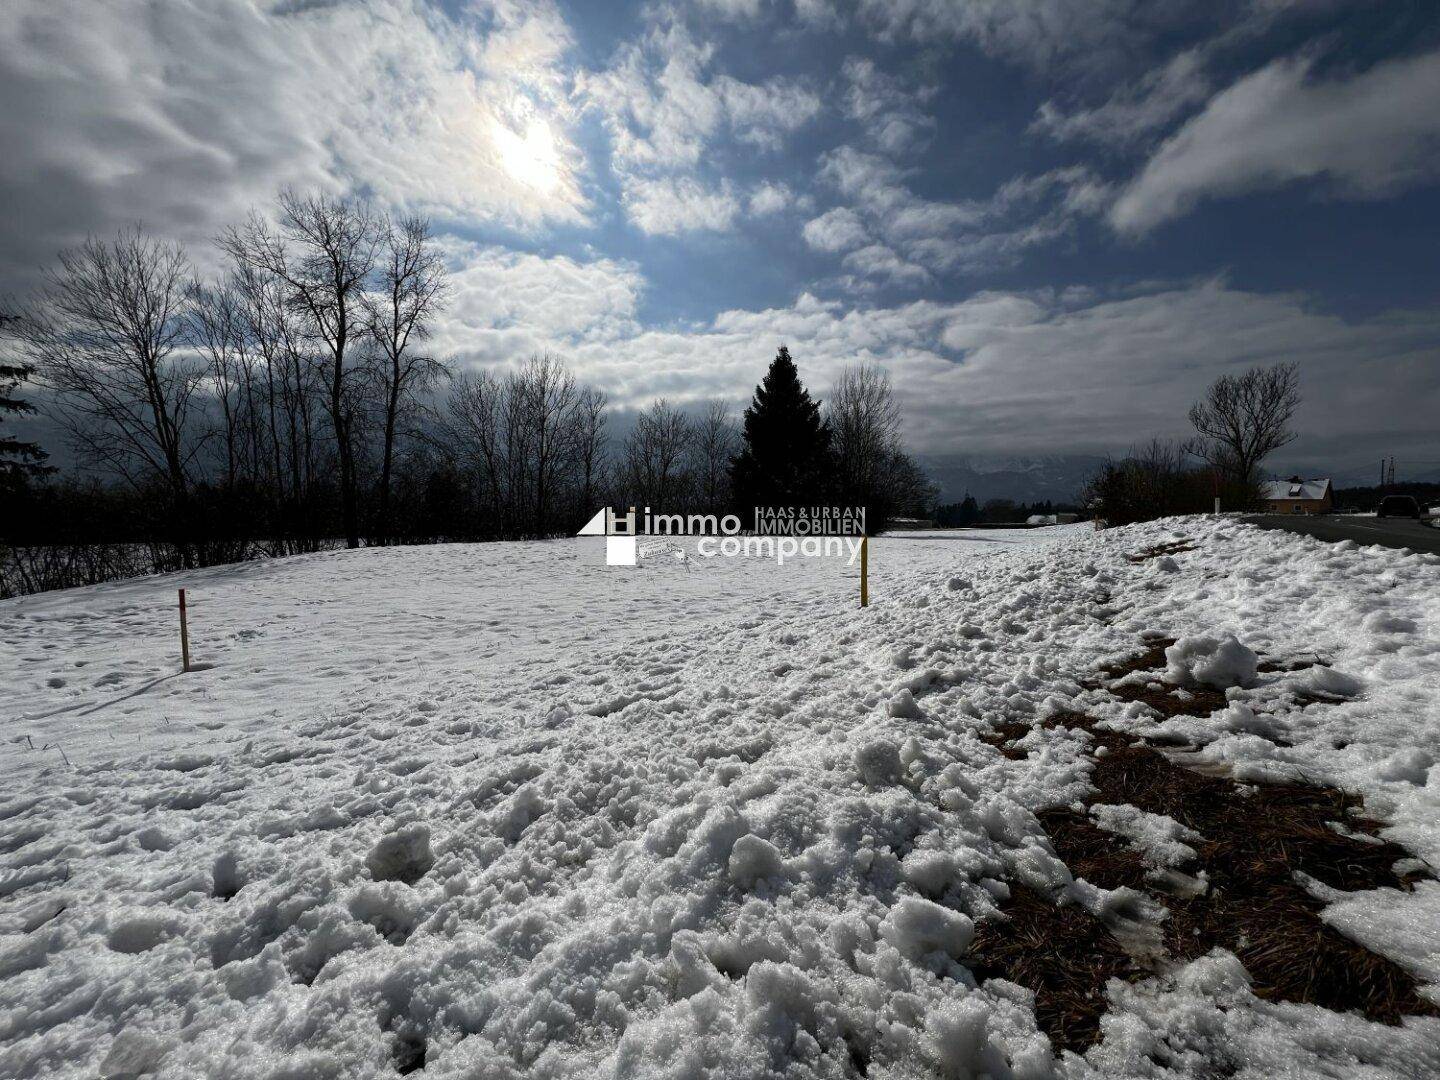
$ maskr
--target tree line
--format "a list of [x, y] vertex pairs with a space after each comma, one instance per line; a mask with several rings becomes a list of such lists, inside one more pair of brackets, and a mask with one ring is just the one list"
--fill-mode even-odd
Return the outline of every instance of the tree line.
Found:
[[1210, 512], [1217, 504], [1222, 510], [1248, 510], [1260, 505], [1263, 461], [1296, 438], [1290, 423], [1301, 402], [1298, 364], [1280, 363], [1221, 376], [1189, 410], [1188, 417], [1195, 435], [1183, 440], [1154, 438], [1132, 450], [1125, 458], [1108, 460], [1087, 483], [1082, 499], [1089, 510], [1112, 526], [1176, 515]]
[[[170, 570], [333, 546], [547, 537], [572, 532], [601, 505], [649, 505], [670, 512], [749, 513], [749, 506], [843, 501], [868, 507], [875, 529], [895, 513], [922, 513], [934, 492], [901, 445], [901, 420], [887, 373], [873, 365], [845, 369], [824, 403], [809, 398], [787, 349], [781, 347], [742, 419], [720, 400], [681, 405], [659, 398], [632, 416], [625, 431], [604, 390], [581, 382], [558, 355], [542, 354], [491, 370], [462, 371], [429, 348], [450, 296], [443, 256], [425, 219], [379, 213], [358, 201], [286, 191], [267, 216], [257, 212], [220, 235], [203, 262], [221, 269], [207, 278], [181, 246], [134, 229], [62, 252], [34, 297], [3, 320], [7, 358], [0, 372], [0, 415], [31, 407], [11, 395], [27, 379], [43, 389], [39, 402], [62, 428], [82, 470], [68, 477], [47, 471], [40, 447], [0, 439], [0, 514], [8, 547], [43, 551], [47, 566], [30, 566], [30, 577], [52, 587], [148, 570]], [[66, 546], [90, 550], [55, 565]]]

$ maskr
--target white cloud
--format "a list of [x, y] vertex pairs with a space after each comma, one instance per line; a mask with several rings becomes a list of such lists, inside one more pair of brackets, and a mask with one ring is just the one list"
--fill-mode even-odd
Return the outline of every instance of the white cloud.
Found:
[[1290, 359], [1300, 363], [1304, 403], [1297, 419], [1305, 443], [1351, 455], [1382, 429], [1401, 447], [1430, 438], [1440, 399], [1440, 312], [1402, 312], [1350, 321], [1322, 312], [1308, 295], [1248, 293], [1219, 280], [1135, 288], [1121, 294], [1097, 295], [1090, 290], [983, 291], [957, 302], [920, 301], [892, 306], [859, 306], [803, 293], [788, 307], [724, 311], [707, 323], [659, 329], [640, 326], [636, 312], [645, 283], [634, 265], [611, 260], [548, 259], [491, 248], [455, 245], [457, 300], [437, 346], [452, 345], [473, 363], [509, 363], [546, 348], [567, 357], [579, 376], [607, 390], [618, 408], [636, 408], [663, 394], [683, 403], [718, 395], [740, 400], [750, 392], [780, 342], [788, 343], [807, 383], [823, 397], [844, 365], [869, 360], [889, 367], [905, 410], [907, 439], [915, 451], [988, 454], [1113, 452], [1152, 435], [1183, 435], [1187, 405], [1219, 374]]
[[1110, 192], [1086, 167], [1072, 166], [1008, 180], [989, 199], [943, 202], [915, 196], [905, 181], [906, 174], [888, 159], [844, 145], [825, 155], [819, 175], [852, 203], [841, 216], [832, 211], [806, 225], [805, 238], [813, 248], [838, 251], [861, 244], [859, 230], [887, 241], [883, 249], [845, 263], [853, 272], [895, 284], [921, 285], [931, 274], [959, 270], [975, 272], [1013, 263], [1024, 250], [1065, 236], [1077, 217], [1099, 213], [1108, 203]]
[[654, 235], [673, 235], [694, 231], [724, 231], [730, 227], [740, 210], [740, 205], [727, 180], [717, 188], [708, 188], [690, 177], [666, 177], [656, 178], [634, 178], [626, 186], [623, 198], [627, 213], [636, 226], [646, 233]]
[[1203, 111], [1164, 143], [1114, 203], [1109, 220], [1120, 232], [1141, 233], [1185, 213], [1200, 200], [1275, 187], [1299, 180], [1327, 179], [1335, 193], [1353, 197], [1378, 197], [1440, 177], [1440, 51], [1382, 63], [1350, 79], [1311, 80], [1309, 58], [1278, 61], [1242, 79], [1212, 99]]
[[441, 241], [450, 273], [451, 298], [431, 347], [439, 355], [456, 355], [475, 362], [493, 363], [518, 360], [530, 354], [583, 341], [615, 341], [633, 337], [641, 331], [635, 315], [646, 282], [633, 263], [603, 258], [585, 262], [562, 256], [545, 257], [446, 236]]
[[740, 140], [768, 149], [778, 149], [783, 143], [784, 137], [810, 122], [821, 110], [821, 97], [811, 89], [795, 81], [777, 77], [760, 84], [747, 83], [722, 74], [714, 82], [714, 86], [725, 106], [732, 128]]
[[865, 278], [900, 285], [923, 285], [931, 281], [931, 274], [923, 267], [903, 259], [891, 248], [882, 244], [872, 244], [847, 253], [841, 263], [847, 269]]
[[1199, 19], [1196, 8], [1152, 0], [973, 0], [858, 0], [858, 7], [865, 21], [888, 39], [907, 37], [917, 42], [968, 41], [989, 54], [1042, 70], [1066, 62], [1097, 69], [1142, 48], [1159, 31]]
[[762, 0], [693, 0], [698, 8], [715, 14], [723, 18], [739, 21], [748, 21], [757, 18], [762, 8]]
[[[253, 0], [180, 0], [145, 11], [78, 0], [14, 0], [0, 7], [0, 137], [8, 149], [0, 160], [0, 195], [7, 207], [0, 240], [12, 273], [49, 259], [56, 247], [137, 221], [182, 240], [202, 241], [286, 184], [332, 190], [363, 189], [381, 200], [449, 218], [479, 219], [520, 227], [584, 220], [587, 205], [576, 178], [583, 164], [568, 138], [571, 109], [559, 63], [570, 46], [569, 30], [550, 4], [481, 3], [453, 19], [420, 0], [377, 0], [365, 5], [312, 5], [272, 11]], [[542, 133], [548, 156], [543, 171], [502, 154], [499, 135], [504, 130]]]
[[812, 249], [833, 253], [845, 251], [865, 244], [871, 239], [859, 216], [849, 208], [837, 207], [807, 222], [802, 230], [803, 238]]
[[797, 19], [803, 25], [813, 29], [833, 29], [841, 27], [846, 21], [835, 0], [794, 0], [794, 8]]
[[580, 77], [580, 89], [585, 99], [600, 109], [614, 144], [613, 155], [618, 167], [627, 171], [643, 167], [672, 168], [697, 164], [704, 147], [725, 120], [725, 105], [718, 92], [704, 78], [713, 50], [696, 45], [682, 26], [653, 29], [644, 39], [621, 46], [608, 69]]
[[1204, 49], [1194, 48], [1182, 52], [1135, 83], [1120, 86], [1102, 105], [1067, 112], [1053, 100], [1047, 100], [1040, 107], [1030, 130], [1043, 133], [1059, 141], [1084, 140], [1116, 146], [1131, 144], [1167, 125], [1208, 96], [1211, 84], [1204, 70]]
[[777, 214], [797, 205], [802, 201], [787, 184], [765, 181], [756, 186], [750, 194], [747, 206], [750, 215], [759, 217]]
[[933, 86], [912, 93], [896, 78], [883, 71], [869, 57], [851, 56], [845, 60], [842, 71], [847, 86], [843, 101], [845, 115], [863, 125], [869, 140], [887, 153], [899, 154], [923, 144], [933, 133], [935, 121], [921, 110], [919, 102], [934, 92]]
[[674, 233], [690, 228], [725, 228], [734, 220], [737, 204], [728, 191], [707, 188], [695, 175], [723, 136], [769, 151], [779, 150], [787, 136], [811, 121], [822, 109], [819, 95], [799, 81], [778, 76], [761, 83], [747, 83], [725, 74], [711, 75], [714, 48], [697, 43], [672, 12], [635, 41], [622, 45], [606, 70], [578, 77], [579, 92], [600, 114], [612, 141], [611, 163], [633, 221], [646, 232]]

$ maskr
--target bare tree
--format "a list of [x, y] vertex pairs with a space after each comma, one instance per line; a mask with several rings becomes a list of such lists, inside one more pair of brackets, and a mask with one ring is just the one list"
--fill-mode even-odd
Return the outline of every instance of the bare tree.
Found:
[[194, 429], [197, 410], [196, 392], [204, 376], [204, 370], [181, 352], [187, 330], [183, 307], [191, 270], [179, 246], [146, 237], [138, 230], [125, 231], [110, 243], [93, 238], [59, 255], [59, 269], [49, 272], [35, 313], [21, 321], [21, 332], [44, 382], [56, 392], [59, 416], [81, 456], [123, 477], [139, 489], [159, 480], [178, 504], [187, 496], [190, 463], [201, 442]]
[[243, 226], [228, 229], [219, 244], [236, 261], [276, 277], [284, 284], [286, 304], [305, 319], [307, 332], [317, 341], [326, 363], [326, 406], [334, 432], [339, 472], [343, 527], [349, 548], [360, 546], [355, 433], [356, 408], [354, 378], [358, 350], [363, 343], [367, 329], [364, 295], [374, 269], [380, 234], [376, 218], [363, 204], [322, 195], [302, 196], [288, 189], [280, 195], [280, 223], [275, 229], [256, 214]]
[[315, 414], [319, 408], [313, 359], [305, 348], [303, 332], [287, 303], [285, 283], [245, 263], [237, 265], [233, 284], [240, 297], [246, 347], [263, 371], [264, 407], [271, 485], [275, 492], [298, 508], [306, 505], [315, 475]]
[[860, 364], [843, 369], [826, 403], [826, 417], [832, 433], [831, 447], [835, 451], [839, 486], [842, 491], [865, 502], [881, 493], [891, 456], [899, 448], [901, 419], [888, 372], [876, 364]]
[[730, 494], [730, 476], [733, 458], [738, 448], [739, 432], [728, 404], [720, 399], [708, 401], [694, 426], [693, 450], [698, 493], [707, 512], [719, 512], [728, 505]]
[[462, 463], [478, 483], [485, 512], [486, 531], [498, 535], [506, 534], [510, 525], [507, 458], [505, 384], [488, 371], [476, 374], [466, 373], [454, 379], [447, 405], [448, 442], [457, 449]]
[[432, 244], [429, 221], [412, 216], [397, 223], [387, 218], [382, 225], [383, 239], [374, 289], [365, 297], [369, 332], [378, 351], [378, 380], [382, 395], [382, 443], [375, 529], [381, 542], [387, 541], [391, 530], [390, 511], [392, 473], [398, 424], [406, 413], [414, 408], [419, 394], [430, 387], [447, 372], [443, 363], [416, 351], [415, 346], [430, 338], [432, 321], [445, 302], [446, 288], [444, 261]]
[[607, 438], [605, 430], [608, 418], [606, 411], [607, 397], [603, 392], [586, 386], [580, 392], [575, 411], [575, 424], [573, 446], [574, 457], [578, 473], [579, 499], [582, 514], [589, 514], [594, 508], [599, 480], [604, 470]]
[[1189, 418], [1199, 437], [1191, 444], [1192, 451], [1215, 467], [1233, 483], [1247, 485], [1257, 480], [1259, 467], [1266, 457], [1296, 437], [1288, 425], [1300, 403], [1298, 366], [1294, 363], [1280, 363], [1271, 366], [1252, 368], [1239, 375], [1223, 375], [1210, 386], [1204, 398], [1190, 407]]
[[688, 494], [689, 480], [685, 465], [693, 440], [693, 427], [685, 415], [662, 398], [655, 401], [637, 416], [635, 425], [625, 440], [623, 480], [631, 498], [657, 509], [680, 507]]
[[209, 286], [197, 281], [189, 285], [186, 312], [190, 342], [200, 351], [208, 366], [209, 393], [219, 407], [225, 458], [225, 478], [227, 485], [233, 487], [241, 470], [246, 425], [252, 417], [247, 416], [248, 371], [246, 367], [244, 322], [239, 295], [227, 285]]
[[510, 411], [515, 440], [533, 496], [531, 507], [535, 536], [545, 536], [550, 524], [549, 517], [557, 486], [556, 476], [569, 454], [573, 440], [575, 415], [581, 393], [573, 376], [558, 357], [548, 353], [531, 357], [510, 380]]

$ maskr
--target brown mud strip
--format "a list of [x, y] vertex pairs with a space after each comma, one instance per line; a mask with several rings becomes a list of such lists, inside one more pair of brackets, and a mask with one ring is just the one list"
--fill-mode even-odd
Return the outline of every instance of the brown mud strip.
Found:
[[[1075, 712], [1050, 715], [1038, 727], [1083, 732], [1091, 747], [1093, 803], [1125, 805], [1172, 818], [1201, 837], [1184, 840], [1197, 854], [1177, 871], [1153, 867], [1119, 835], [1100, 828], [1087, 813], [1061, 807], [1037, 814], [1057, 854], [1076, 876], [1105, 889], [1135, 888], [1167, 911], [1157, 927], [1163, 958], [1133, 956], [1105, 923], [1081, 909], [1016, 886], [1000, 918], [979, 924], [969, 962], [978, 981], [999, 976], [1035, 991], [1037, 1022], [1057, 1047], [1082, 1052], [1098, 1039], [1108, 979], [1139, 980], [1223, 946], [1243, 962], [1258, 998], [1311, 1004], [1392, 1025], [1409, 1015], [1440, 1016], [1440, 1009], [1419, 994], [1412, 974], [1336, 931], [1319, 918], [1325, 904], [1305, 887], [1306, 878], [1342, 891], [1413, 888], [1416, 871], [1396, 872], [1396, 863], [1417, 864], [1408, 851], [1378, 836], [1383, 824], [1363, 816], [1360, 797], [1334, 788], [1299, 783], [1246, 785], [1184, 764], [1182, 755], [1167, 753], [1133, 736], [1103, 728], [1092, 718]], [[1123, 700], [1143, 700], [1164, 715], [1203, 715], [1225, 706], [1224, 693], [1201, 690], [1187, 700], [1128, 684], [1110, 691]], [[1167, 640], [1153, 643], [1134, 660], [1102, 670], [1106, 680], [1163, 666]], [[983, 738], [1007, 758], [1019, 761], [1028, 753], [1014, 744], [1033, 730], [1026, 724], [1006, 724]], [[1268, 670], [1295, 670], [1320, 662], [1318, 658]], [[1175, 704], [1154, 705], [1162, 696]]]

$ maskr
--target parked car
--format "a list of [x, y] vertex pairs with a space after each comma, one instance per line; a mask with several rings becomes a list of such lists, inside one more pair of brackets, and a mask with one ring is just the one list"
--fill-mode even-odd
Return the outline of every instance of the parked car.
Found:
[[1422, 515], [1417, 501], [1413, 496], [1399, 495], [1393, 495], [1382, 498], [1377, 511], [1377, 517], [1399, 517], [1418, 518]]

